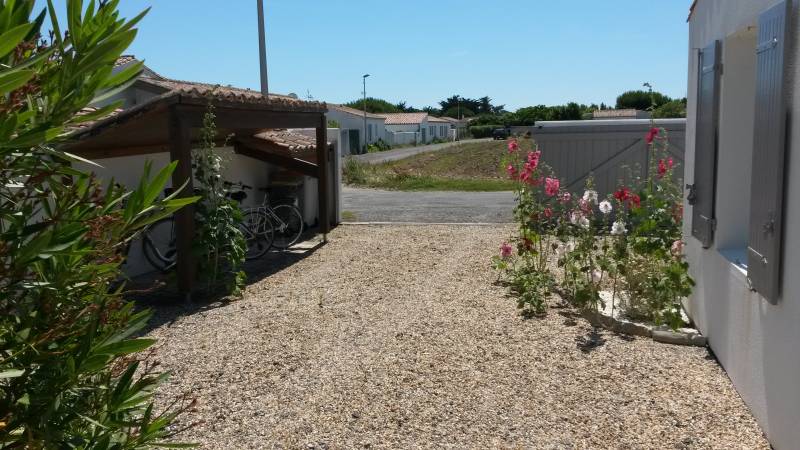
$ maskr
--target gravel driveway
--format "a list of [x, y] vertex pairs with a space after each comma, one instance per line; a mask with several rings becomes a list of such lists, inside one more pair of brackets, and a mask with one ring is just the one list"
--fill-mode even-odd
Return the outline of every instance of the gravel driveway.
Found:
[[489, 266], [489, 259], [512, 229], [507, 226], [350, 226], [340, 227], [329, 236], [329, 243], [304, 259], [250, 286], [243, 300], [214, 309], [190, 312], [179, 307], [161, 309], [155, 318], [163, 324], [149, 333], [161, 341], [155, 357], [175, 375], [159, 394], [162, 401], [187, 391], [199, 400], [195, 411], [183, 417], [183, 421], [203, 421], [182, 437], [215, 448], [769, 448], [761, 432], [719, 365], [701, 348], [671, 346], [594, 330], [568, 308], [553, 308], [545, 319], [523, 320]]
[[403, 222], [426, 223], [508, 223], [513, 221], [513, 209], [516, 204], [513, 192], [421, 192], [395, 191], [342, 187], [342, 208], [344, 220], [348, 222]]

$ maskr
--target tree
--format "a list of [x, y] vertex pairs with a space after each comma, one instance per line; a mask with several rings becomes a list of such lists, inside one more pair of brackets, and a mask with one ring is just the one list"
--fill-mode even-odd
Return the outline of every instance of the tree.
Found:
[[422, 108], [422, 111], [429, 114], [430, 115], [437, 116], [437, 117], [441, 115], [441, 110], [431, 106], [429, 106]]
[[[402, 110], [395, 105], [385, 100], [371, 97], [367, 97], [366, 102], [366, 110], [370, 113], [392, 113], [407, 112]], [[364, 99], [359, 99], [344, 104], [344, 106], [360, 110], [364, 109]]]
[[[155, 411], [151, 396], [164, 376], [153, 373], [152, 367], [142, 366], [135, 355], [151, 346], [154, 340], [133, 338], [147, 323], [150, 312], [137, 310], [122, 298], [120, 265], [137, 230], [198, 199], [177, 199], [180, 189], [165, 200], [156, 200], [176, 167], [173, 162], [150, 179], [149, 165], [137, 189], [127, 193], [110, 182], [105, 190], [93, 176], [72, 167], [79, 159], [55, 148], [69, 131], [88, 121], [101, 119], [121, 105], [114, 103], [87, 114], [79, 115], [87, 105], [109, 98], [130, 83], [141, 72], [141, 63], [113, 74], [114, 62], [136, 37], [136, 25], [146, 12], [129, 21], [119, 18], [119, 0], [91, 1], [84, 11], [81, 0], [66, 0], [68, 29], [62, 33], [52, 2], [33, 18], [34, 0], [0, 1], [0, 174], [0, 338], [0, 448], [59, 448], [128, 449], [149, 448], [171, 437], [170, 425], [180, 410]], [[50, 41], [43, 41], [39, 32], [49, 11], [53, 33]]]
[[653, 118], [686, 118], [686, 103], [685, 99], [682, 100], [674, 100], [664, 104], [657, 108], [653, 112]]
[[648, 110], [652, 107], [657, 108], [662, 105], [671, 101], [672, 99], [665, 95], [655, 91], [651, 92], [642, 90], [635, 90], [625, 92], [616, 98], [616, 109], [627, 109]]

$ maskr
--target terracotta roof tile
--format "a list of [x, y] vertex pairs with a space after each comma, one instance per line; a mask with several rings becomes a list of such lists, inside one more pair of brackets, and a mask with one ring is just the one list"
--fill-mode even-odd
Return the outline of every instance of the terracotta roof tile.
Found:
[[419, 124], [423, 122], [428, 116], [428, 114], [423, 112], [424, 113], [391, 113], [377, 114], [380, 116], [386, 118], [386, 125], [400, 125]]
[[[364, 111], [342, 105], [332, 104], [327, 104], [328, 108], [338, 110], [347, 113], [363, 117]], [[366, 116], [369, 118], [380, 119], [384, 119], [385, 117], [381, 115], [367, 112]]]
[[316, 151], [316, 142], [315, 138], [296, 132], [289, 130], [283, 130], [275, 129], [261, 132], [253, 136], [256, 138], [266, 140], [293, 153], [298, 152], [304, 152], [312, 150]]
[[134, 55], [122, 55], [115, 61], [114, 66], [114, 67], [118, 67], [126, 65], [133, 62], [137, 61]]
[[278, 106], [280, 110], [296, 110], [312, 112], [324, 112], [328, 109], [325, 103], [304, 101], [287, 96], [275, 94], [270, 94], [268, 99], [259, 92], [254, 90], [238, 88], [231, 86], [216, 85], [205, 83], [176, 80], [160, 77], [140, 77], [139, 81], [153, 86], [160, 87], [168, 91], [197, 98], [206, 98], [210, 96], [215, 99], [227, 101]]

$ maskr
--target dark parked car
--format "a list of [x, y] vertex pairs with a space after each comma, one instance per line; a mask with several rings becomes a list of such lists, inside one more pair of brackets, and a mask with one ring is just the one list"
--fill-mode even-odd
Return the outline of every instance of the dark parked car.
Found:
[[492, 136], [494, 140], [504, 140], [508, 138], [510, 134], [508, 129], [504, 128], [498, 128], [494, 130], [493, 131]]

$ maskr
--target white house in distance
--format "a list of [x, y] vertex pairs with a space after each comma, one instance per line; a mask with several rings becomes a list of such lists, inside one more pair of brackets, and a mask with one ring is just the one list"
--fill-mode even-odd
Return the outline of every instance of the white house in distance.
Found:
[[443, 140], [448, 140], [452, 139], [451, 126], [451, 122], [442, 118], [434, 117], [429, 115], [428, 122], [429, 135], [432, 140], [436, 139]]
[[357, 154], [363, 152], [364, 140], [362, 137], [366, 133], [366, 144], [374, 144], [381, 140], [386, 141], [385, 117], [376, 114], [366, 113], [366, 130], [365, 132], [364, 119], [365, 115], [363, 111], [341, 105], [328, 104], [328, 111], [326, 115], [329, 122], [334, 121], [338, 124], [338, 128], [342, 130], [342, 138], [341, 147], [344, 154]]
[[687, 305], [691, 317], [708, 339], [711, 348], [776, 449], [797, 448], [800, 443], [800, 261], [800, 63], [800, 0], [695, 0], [689, 19], [689, 64], [685, 178], [689, 185], [684, 230], [689, 268], [697, 285]]

